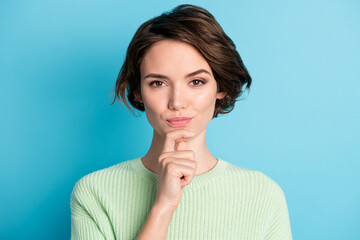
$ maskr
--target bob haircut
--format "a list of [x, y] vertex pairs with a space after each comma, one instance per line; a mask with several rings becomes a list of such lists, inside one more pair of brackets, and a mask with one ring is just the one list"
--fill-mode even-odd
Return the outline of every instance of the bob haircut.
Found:
[[250, 90], [252, 80], [232, 40], [226, 35], [221, 27], [214, 17], [206, 10], [200, 7], [188, 4], [184, 4], [176, 7], [170, 12], [166, 12], [143, 23], [137, 30], [128, 47], [125, 60], [116, 80], [115, 89], [115, 96], [112, 104], [121, 97], [127, 108], [132, 111], [125, 97], [125, 91], [127, 91], [127, 99], [134, 108], [145, 112], [144, 104], [136, 99], [136, 95], [141, 97], [140, 84], [141, 79], [140, 72], [140, 65], [144, 55], [151, 45], [162, 40], [171, 39], [181, 41], [192, 45], [204, 58], [210, 66], [217, 84], [217, 88], [218, 92], [226, 92], [226, 96], [222, 99], [217, 99], [216, 102], [213, 117], [231, 112], [233, 109], [238, 97], [243, 93], [243, 87], [246, 83], [246, 89]]

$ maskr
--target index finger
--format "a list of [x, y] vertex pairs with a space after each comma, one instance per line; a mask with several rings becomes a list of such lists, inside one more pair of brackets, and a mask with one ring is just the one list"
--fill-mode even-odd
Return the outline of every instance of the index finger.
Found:
[[188, 139], [195, 135], [191, 132], [186, 130], [181, 129], [183, 130], [176, 130], [166, 133], [166, 134], [162, 151], [163, 153], [167, 152], [171, 152], [175, 151], [175, 144], [177, 140], [182, 139]]

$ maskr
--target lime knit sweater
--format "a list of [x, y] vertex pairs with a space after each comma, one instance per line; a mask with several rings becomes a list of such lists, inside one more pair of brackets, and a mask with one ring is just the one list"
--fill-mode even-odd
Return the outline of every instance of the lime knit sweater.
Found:
[[[167, 239], [175, 239], [179, 240], [190, 239], [247, 239], [251, 240], [260, 239], [292, 239], [287, 204], [282, 190], [277, 184], [263, 173], [239, 167], [218, 158], [218, 162], [213, 169], [203, 174], [194, 177], [191, 183], [185, 187], [181, 200], [172, 217], [167, 233]], [[75, 184], [70, 201], [71, 211], [71, 239], [135, 239], [146, 219], [155, 199], [157, 184], [157, 175], [145, 168], [140, 157], [129, 161], [126, 161], [105, 169], [94, 172], [83, 177]]]

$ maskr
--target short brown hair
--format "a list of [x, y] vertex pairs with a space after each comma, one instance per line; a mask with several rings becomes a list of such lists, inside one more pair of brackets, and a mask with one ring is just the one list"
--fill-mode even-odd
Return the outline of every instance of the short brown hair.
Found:
[[249, 91], [252, 80], [232, 40], [226, 35], [221, 27], [214, 17], [206, 10], [197, 6], [186, 4], [175, 7], [171, 12], [166, 12], [143, 23], [138, 29], [131, 41], [128, 47], [126, 57], [123, 65], [118, 75], [115, 86], [115, 96], [112, 104], [121, 97], [127, 108], [132, 111], [125, 97], [125, 91], [127, 91], [127, 99], [133, 107], [141, 111], [145, 111], [144, 105], [136, 99], [135, 94], [141, 96], [140, 85], [140, 65], [143, 57], [147, 49], [153, 44], [159, 41], [167, 39], [172, 39], [184, 42], [190, 44], [198, 50], [211, 67], [213, 74], [218, 86], [218, 92], [226, 92], [226, 96], [222, 99], [217, 99], [216, 102], [213, 118], [220, 114], [228, 113], [233, 110], [237, 98], [243, 93], [244, 84]]

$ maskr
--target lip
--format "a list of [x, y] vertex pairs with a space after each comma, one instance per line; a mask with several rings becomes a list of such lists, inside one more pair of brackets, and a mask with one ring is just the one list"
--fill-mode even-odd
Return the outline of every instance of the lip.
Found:
[[173, 118], [167, 119], [166, 122], [172, 127], [183, 127], [187, 125], [191, 122], [192, 118], [188, 117], [175, 117]]

